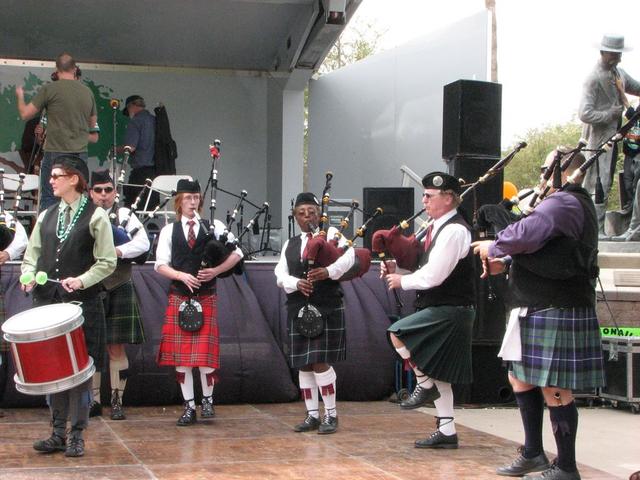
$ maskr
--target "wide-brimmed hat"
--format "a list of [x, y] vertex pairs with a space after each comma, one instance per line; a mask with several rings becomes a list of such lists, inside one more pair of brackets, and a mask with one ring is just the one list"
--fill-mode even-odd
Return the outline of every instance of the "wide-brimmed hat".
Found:
[[604, 34], [598, 47], [600, 51], [609, 52], [620, 53], [632, 50], [630, 47], [625, 47], [624, 42], [624, 36], [615, 34]]

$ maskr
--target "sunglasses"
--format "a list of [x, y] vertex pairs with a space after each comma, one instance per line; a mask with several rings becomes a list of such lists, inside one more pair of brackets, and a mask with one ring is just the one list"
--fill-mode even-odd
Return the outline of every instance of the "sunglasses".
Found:
[[430, 199], [434, 197], [438, 196], [442, 194], [441, 192], [434, 194], [430, 194], [425, 192], [421, 195], [425, 198]]
[[61, 177], [66, 177], [71, 175], [65, 174], [51, 174], [50, 177], [54, 181]]
[[93, 187], [92, 189], [95, 193], [100, 194], [102, 194], [103, 191], [108, 194], [113, 192], [114, 190], [114, 188], [110, 186], [106, 187]]

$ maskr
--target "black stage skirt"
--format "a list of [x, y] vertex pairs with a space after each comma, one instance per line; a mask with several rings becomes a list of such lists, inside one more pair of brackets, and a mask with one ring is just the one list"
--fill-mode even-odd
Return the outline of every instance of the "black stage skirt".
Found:
[[318, 307], [325, 321], [324, 330], [318, 337], [308, 338], [297, 333], [293, 327], [293, 321], [297, 316], [301, 305], [287, 305], [288, 321], [287, 325], [288, 333], [288, 344], [285, 349], [291, 368], [298, 368], [315, 363], [332, 363], [346, 359], [346, 335], [344, 313], [344, 306], [341, 302], [338, 307]]
[[388, 330], [396, 335], [405, 345], [411, 354], [411, 359], [421, 371], [433, 379], [454, 384], [467, 384], [473, 382], [471, 348], [473, 325], [475, 314], [475, 308], [471, 306], [432, 306], [416, 312], [392, 324]]

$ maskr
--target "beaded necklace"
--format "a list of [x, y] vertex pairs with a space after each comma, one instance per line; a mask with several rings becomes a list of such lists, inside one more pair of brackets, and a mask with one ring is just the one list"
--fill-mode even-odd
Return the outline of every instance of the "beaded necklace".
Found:
[[59, 212], [57, 221], [56, 234], [61, 243], [65, 241], [68, 236], [85, 208], [88, 202], [88, 198], [83, 195], [80, 202], [78, 209], [74, 215], [72, 219], [66, 227], [64, 227], [64, 213], [65, 209], [59, 209]]

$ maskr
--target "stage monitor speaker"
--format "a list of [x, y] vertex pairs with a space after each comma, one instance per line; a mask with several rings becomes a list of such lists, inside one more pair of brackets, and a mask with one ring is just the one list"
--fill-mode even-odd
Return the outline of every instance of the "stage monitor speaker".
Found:
[[443, 103], [443, 117], [442, 158], [449, 159], [458, 156], [485, 156], [496, 157], [500, 155], [501, 137], [501, 103], [502, 85], [497, 83], [468, 80], [460, 80], [444, 86]]
[[[383, 210], [383, 214], [372, 221], [369, 225], [365, 233], [364, 240], [364, 246], [371, 249], [371, 240], [374, 232], [381, 229], [389, 229], [401, 221], [411, 217], [414, 213], [414, 187], [368, 187], [363, 189], [363, 207], [365, 214], [363, 217], [363, 222], [369, 218], [367, 214], [371, 214], [380, 206]], [[407, 229], [407, 233], [413, 233], [413, 224]]]

